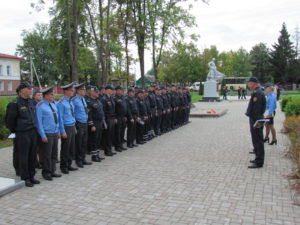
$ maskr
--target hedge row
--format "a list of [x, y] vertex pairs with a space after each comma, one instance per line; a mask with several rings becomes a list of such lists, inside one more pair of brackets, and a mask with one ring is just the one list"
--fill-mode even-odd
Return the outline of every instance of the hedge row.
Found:
[[288, 117], [292, 115], [300, 115], [300, 97], [296, 96], [287, 96], [289, 97], [284, 97], [281, 102], [281, 108], [283, 112], [285, 112], [286, 117]]
[[11, 96], [9, 97], [0, 97], [0, 140], [4, 140], [7, 139], [8, 135], [9, 135], [10, 131], [6, 128], [4, 118], [5, 120], [6, 108], [8, 103], [12, 101], [15, 97]]

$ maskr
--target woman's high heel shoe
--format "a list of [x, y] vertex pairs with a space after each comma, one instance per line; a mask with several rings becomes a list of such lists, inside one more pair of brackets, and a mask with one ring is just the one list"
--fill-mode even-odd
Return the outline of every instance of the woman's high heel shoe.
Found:
[[262, 141], [267, 142], [269, 143], [269, 138], [270, 137], [266, 138]]
[[273, 140], [270, 144], [269, 142], [269, 145], [275, 145], [273, 144], [277, 145], [277, 140]]

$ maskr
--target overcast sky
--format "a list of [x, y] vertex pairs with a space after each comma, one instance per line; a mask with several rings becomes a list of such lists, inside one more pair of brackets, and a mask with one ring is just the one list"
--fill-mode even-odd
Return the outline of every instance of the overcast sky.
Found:
[[[260, 42], [266, 43], [269, 47], [276, 42], [283, 22], [286, 23], [289, 32], [292, 36], [297, 25], [300, 25], [300, 0], [210, 0], [209, 6], [205, 4], [200, 0], [196, 1], [190, 1], [194, 6], [191, 12], [196, 18], [197, 28], [187, 29], [187, 33], [195, 33], [201, 36], [197, 44], [201, 50], [215, 44], [220, 51], [237, 50], [242, 46], [248, 50], [256, 44]], [[0, 53], [15, 54], [17, 44], [22, 44], [21, 33], [23, 29], [32, 29], [35, 23], [48, 23], [50, 19], [46, 9], [40, 12], [35, 12], [30, 6], [30, 2], [34, 2], [37, 0], [10, 0], [2, 2], [0, 9]], [[146, 71], [151, 68], [150, 52], [147, 52], [146, 63]], [[137, 72], [139, 70], [137, 65]]]

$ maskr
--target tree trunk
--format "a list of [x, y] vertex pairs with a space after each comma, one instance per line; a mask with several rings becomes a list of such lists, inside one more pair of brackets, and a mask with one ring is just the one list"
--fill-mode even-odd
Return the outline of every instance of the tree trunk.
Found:
[[111, 2], [112, 1], [108, 0], [107, 10], [106, 27], [106, 54], [105, 52], [106, 57], [105, 78], [105, 83], [106, 83], [108, 78], [110, 74], [110, 8]]
[[129, 0], [127, 0], [126, 3], [126, 14], [124, 30], [125, 41], [125, 45], [126, 61], [126, 71], [127, 87], [129, 83], [129, 63], [130, 65], [129, 57], [128, 44], [129, 40], [128, 33], [128, 26], [129, 10]]
[[79, 13], [79, 8], [77, 2], [77, 0], [73, 0], [73, 19], [74, 23], [73, 28], [74, 32], [73, 43], [73, 54], [72, 71], [72, 81], [78, 82], [78, 24], [80, 12]]
[[106, 84], [105, 76], [104, 71], [106, 71], [105, 61], [104, 50], [104, 38], [103, 21], [104, 20], [103, 13], [103, 9], [102, 0], [99, 0], [99, 5], [100, 27], [99, 26], [100, 32], [100, 57], [102, 73], [102, 83], [103, 85]]

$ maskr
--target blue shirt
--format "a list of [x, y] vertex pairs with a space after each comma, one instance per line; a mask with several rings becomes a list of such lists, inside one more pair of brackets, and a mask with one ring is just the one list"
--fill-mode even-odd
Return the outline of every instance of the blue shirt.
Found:
[[[58, 111], [55, 103], [53, 102], [50, 103], [45, 100], [43, 100], [37, 104], [36, 107], [36, 111], [37, 123], [38, 133], [40, 134], [41, 138], [46, 138], [46, 134], [49, 133], [59, 133], [59, 124], [57, 119], [57, 122], [58, 123], [56, 123], [54, 114], [52, 110], [52, 108], [55, 112], [58, 120], [59, 115], [58, 117]], [[51, 107], [50, 106], [51, 103]]]
[[75, 120], [81, 123], [87, 123], [88, 117], [87, 108], [87, 104], [84, 98], [78, 95], [76, 95], [72, 100], [74, 106]]
[[277, 106], [277, 101], [276, 96], [273, 91], [269, 93], [268, 93], [267, 97], [266, 110], [269, 110], [269, 113], [268, 113], [271, 117], [272, 115], [272, 113], [276, 110]]
[[59, 115], [59, 122], [60, 134], [62, 134], [66, 133], [64, 127], [65, 126], [75, 126], [74, 107], [74, 106], [71, 100], [68, 98], [64, 96], [57, 104], [58, 111]]

